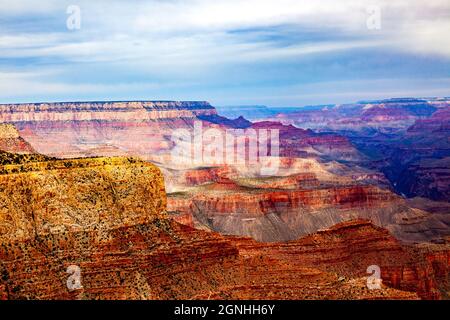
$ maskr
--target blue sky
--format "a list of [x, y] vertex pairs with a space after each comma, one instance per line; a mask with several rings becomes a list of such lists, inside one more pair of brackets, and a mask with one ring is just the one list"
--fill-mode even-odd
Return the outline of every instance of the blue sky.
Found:
[[[450, 2], [446, 0], [338, 0], [214, 0], [120, 1], [0, 0], [0, 103], [19, 102], [99, 100], [207, 100], [216, 105], [245, 105], [294, 106], [350, 102], [365, 99], [412, 96], [450, 96]], [[69, 30], [66, 23], [70, 15], [66, 11], [71, 4], [80, 7], [81, 29]], [[367, 23], [378, 17], [381, 29], [368, 28]]]

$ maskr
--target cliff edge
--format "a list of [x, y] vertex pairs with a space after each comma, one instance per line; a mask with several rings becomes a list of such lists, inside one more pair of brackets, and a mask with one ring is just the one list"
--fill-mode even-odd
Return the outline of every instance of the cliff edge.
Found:
[[149, 222], [164, 215], [166, 208], [166, 198], [162, 174], [156, 166], [131, 158], [102, 158], [40, 161], [40, 157], [31, 162], [28, 157], [23, 159], [11, 157], [11, 163], [0, 165], [0, 242], [29, 239], [52, 233], [110, 229], [116, 227]]
[[17, 129], [11, 124], [6, 124], [0, 123], [0, 150], [3, 151], [24, 154], [34, 153], [35, 151], [31, 145], [21, 137]]

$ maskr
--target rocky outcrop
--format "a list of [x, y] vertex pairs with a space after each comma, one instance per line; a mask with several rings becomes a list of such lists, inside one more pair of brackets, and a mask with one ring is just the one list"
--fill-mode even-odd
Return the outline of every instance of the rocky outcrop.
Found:
[[93, 159], [58, 160], [5, 164], [0, 167], [0, 241], [23, 240], [66, 231], [70, 232], [84, 230], [106, 229], [120, 226], [147, 222], [160, 217], [165, 211], [166, 203], [163, 179], [159, 170], [151, 164], [132, 159], [112, 158], [97, 158]]
[[284, 125], [280, 122], [268, 121], [261, 121], [253, 124], [251, 128], [257, 130], [265, 129], [268, 130], [278, 130], [279, 134], [280, 156], [294, 158], [319, 157], [329, 160], [343, 160], [350, 161], [361, 160], [362, 156], [353, 146], [347, 138], [341, 135], [328, 133], [322, 134], [316, 133], [311, 130], [306, 130], [298, 128], [292, 125]]
[[[166, 196], [160, 171], [152, 165], [134, 159], [112, 158], [62, 160], [30, 158], [22, 157], [0, 167], [2, 210], [0, 214], [0, 298], [6, 299], [240, 299], [416, 299], [418, 294], [424, 298], [439, 298], [435, 288], [448, 288], [442, 280], [448, 272], [445, 249], [433, 249], [433, 255], [426, 256], [418, 249], [416, 259], [409, 260], [408, 248], [401, 245], [385, 231], [361, 221], [344, 224], [294, 242], [273, 244], [262, 244], [247, 238], [224, 237], [218, 234], [194, 229], [171, 221], [165, 213]], [[421, 267], [422, 260], [431, 265], [424, 278], [392, 281], [392, 272], [387, 273], [385, 284], [379, 290], [370, 290], [366, 283], [366, 264], [378, 263], [383, 270], [407, 270]], [[73, 286], [73, 276], [79, 276], [77, 286]], [[401, 289], [389, 288], [390, 284]], [[421, 286], [426, 279], [427, 285]]]
[[252, 123], [241, 116], [235, 119], [229, 119], [225, 117], [214, 114], [212, 115], [200, 115], [197, 117], [201, 120], [220, 125], [230, 128], [241, 129], [245, 129], [251, 127]]
[[[416, 299], [420, 297], [430, 299], [440, 298], [439, 285], [445, 285], [423, 259], [423, 255], [417, 254], [417, 260], [409, 260], [408, 249], [397, 244], [387, 233], [359, 223], [351, 227], [339, 226], [325, 235], [321, 234], [293, 243], [263, 246], [248, 239], [228, 238], [182, 226], [166, 220], [157, 220], [149, 223], [98, 232], [83, 232], [51, 234], [36, 239], [18, 243], [11, 243], [0, 250], [2, 275], [0, 296], [9, 299], [268, 299]], [[367, 286], [367, 266], [378, 263], [382, 271], [383, 284], [380, 289], [370, 290]], [[394, 269], [399, 274], [408, 268], [429, 271], [419, 274], [424, 278], [401, 277], [398, 283], [389, 282]], [[67, 272], [69, 266], [79, 266], [81, 288], [69, 289], [67, 283], [71, 274]], [[394, 289], [389, 286], [395, 286], [403, 289]]]
[[232, 180], [223, 179], [213, 183], [189, 189], [183, 192], [169, 194], [168, 207], [170, 212], [189, 214], [201, 225], [220, 233], [251, 237], [259, 241], [272, 242], [292, 240], [338, 223], [357, 218], [364, 218], [388, 229], [399, 239], [409, 242], [437, 240], [448, 234], [448, 228], [444, 220], [418, 209], [411, 209], [402, 198], [388, 190], [368, 185], [325, 186], [311, 176], [302, 174], [282, 179], [244, 179]]
[[[364, 276], [369, 266], [375, 266], [379, 267], [381, 277], [384, 284], [401, 290], [417, 292], [422, 299], [439, 299], [448, 292], [449, 257], [450, 251], [448, 246], [427, 246], [417, 247], [403, 246], [384, 229], [377, 227], [365, 220], [353, 220], [333, 226], [329, 229], [318, 232], [314, 234], [281, 246], [274, 244], [261, 247], [266, 254], [270, 254], [286, 260], [291, 259], [299, 260], [304, 266], [314, 266], [319, 269], [325, 269], [329, 272], [335, 272], [345, 278], [356, 278]], [[247, 254], [252, 254], [255, 248], [245, 247], [240, 249]]]
[[31, 145], [22, 138], [16, 128], [11, 124], [4, 124], [0, 123], [0, 150], [8, 152], [26, 154], [33, 153], [35, 152]]

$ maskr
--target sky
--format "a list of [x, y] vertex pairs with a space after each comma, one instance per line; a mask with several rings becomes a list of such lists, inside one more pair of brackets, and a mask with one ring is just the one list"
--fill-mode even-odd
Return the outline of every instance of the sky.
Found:
[[450, 96], [450, 1], [444, 0], [216, 0], [102, 1], [48, 0], [0, 0], [0, 103], [29, 102], [127, 100], [206, 100], [215, 105], [263, 105], [280, 107], [353, 102], [361, 100], [402, 97]]

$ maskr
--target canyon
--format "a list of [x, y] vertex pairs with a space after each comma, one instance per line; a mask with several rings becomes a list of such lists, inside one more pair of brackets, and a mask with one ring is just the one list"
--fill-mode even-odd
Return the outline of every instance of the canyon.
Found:
[[[0, 298], [11, 299], [417, 299], [448, 299], [449, 239], [450, 235], [448, 102], [440, 100], [393, 99], [388, 101], [367, 102], [344, 106], [322, 106], [276, 114], [269, 112], [266, 118], [250, 121], [238, 115], [234, 120], [223, 117], [208, 102], [145, 101], [117, 102], [82, 102], [0, 105], [0, 274]], [[279, 141], [278, 167], [275, 173], [264, 175], [261, 169], [270, 156], [258, 154], [257, 163], [224, 161], [210, 163], [205, 155], [196, 164], [173, 156], [173, 132], [180, 129], [193, 134], [191, 141], [202, 141], [200, 151], [211, 150], [203, 133], [199, 136], [194, 129], [200, 124], [204, 131], [210, 130], [225, 136], [228, 130], [243, 130], [245, 148], [253, 143], [260, 147], [260, 132], [277, 130]], [[82, 289], [70, 290], [66, 285], [67, 267], [77, 265], [82, 273]], [[367, 267], [379, 265], [383, 282], [379, 291], [367, 288]]]
[[359, 218], [367, 219], [380, 226], [386, 228], [399, 239], [406, 242], [442, 241], [442, 237], [448, 235], [449, 215], [444, 213], [430, 213], [422, 209], [410, 207], [404, 199], [389, 190], [361, 182], [356, 184], [351, 177], [332, 176], [318, 177], [310, 171], [298, 172], [297, 174], [274, 178], [248, 178], [236, 177], [236, 173], [221, 169], [211, 171], [203, 169], [204, 174], [200, 177], [196, 175], [194, 180], [191, 172], [186, 172], [186, 183], [192, 185], [199, 184], [178, 192], [168, 193], [168, 210], [178, 222], [188, 221], [188, 225], [204, 228], [226, 234], [250, 236], [258, 241], [273, 242], [292, 240], [344, 221]]
[[[223, 236], [215, 233], [198, 230], [175, 222], [166, 215], [166, 198], [161, 172], [153, 165], [131, 158], [103, 158], [67, 160], [33, 159], [26, 155], [17, 158], [5, 152], [4, 163], [0, 168], [0, 176], [4, 182], [0, 191], [2, 208], [9, 207], [0, 214], [0, 298], [6, 299], [307, 299], [439, 299], [448, 291], [447, 275], [450, 258], [447, 246], [410, 247], [400, 244], [389, 232], [363, 220], [353, 220], [295, 241], [268, 245], [247, 238]], [[368, 289], [366, 282], [366, 268], [375, 262], [380, 266], [383, 285], [377, 290]], [[74, 289], [67, 286], [69, 266], [76, 266], [80, 269], [81, 287]]]
[[[259, 241], [287, 241], [353, 218], [366, 218], [378, 225], [387, 228], [399, 239], [410, 242], [441, 241], [448, 235], [449, 215], [441, 212], [428, 212], [421, 206], [411, 207], [395, 193], [401, 184], [392, 184], [392, 175], [380, 164], [385, 162], [375, 158], [367, 149], [382, 153], [384, 148], [372, 142], [375, 138], [364, 135], [356, 138], [342, 131], [331, 132], [325, 124], [324, 129], [315, 131], [273, 120], [251, 122], [241, 117], [232, 120], [219, 115], [214, 107], [206, 102], [135, 101], [131, 102], [95, 102], [5, 105], [0, 105], [0, 118], [17, 128], [16, 136], [33, 146], [25, 151], [65, 159], [96, 156], [136, 156], [160, 166], [165, 178], [165, 187], [168, 193], [169, 212], [177, 221], [208, 230], [239, 236], [249, 236]], [[230, 129], [242, 130], [246, 145], [260, 143], [259, 132], [276, 130], [279, 138], [279, 163], [271, 177], [261, 176], [264, 161], [260, 157], [258, 163], [248, 163], [248, 154], [245, 163], [227, 162], [226, 149], [218, 162], [209, 163], [204, 155], [197, 161], [173, 156], [174, 142], [171, 136], [179, 129], [193, 134], [186, 150], [191, 153], [192, 142], [200, 141], [202, 153], [208, 148], [204, 134], [211, 129], [225, 137]], [[434, 110], [445, 111], [445, 106], [418, 105], [419, 101], [391, 101], [360, 107], [365, 122], [370, 115], [377, 123], [405, 121], [412, 123], [414, 116], [428, 116]], [[335, 109], [347, 116], [356, 113], [354, 105]], [[409, 186], [421, 180], [410, 174], [403, 178]], [[306, 110], [287, 114], [294, 123], [298, 114], [314, 112]], [[445, 189], [445, 175], [438, 173], [438, 179], [444, 179], [439, 185]], [[246, 134], [247, 130], [253, 130], [257, 135]], [[397, 156], [404, 156], [406, 152], [396, 152]], [[319, 111], [326, 115], [329, 109]], [[380, 117], [383, 112], [391, 116]]]
[[338, 105], [301, 109], [277, 114], [271, 118], [285, 124], [293, 124], [300, 128], [312, 128], [326, 132], [332, 131], [347, 138], [366, 158], [357, 164], [383, 173], [390, 182], [395, 191], [408, 197], [422, 197], [440, 201], [449, 201], [450, 182], [448, 170], [449, 166], [450, 148], [449, 141], [450, 131], [450, 99], [443, 98], [417, 99], [409, 98], [362, 102], [356, 104]]

